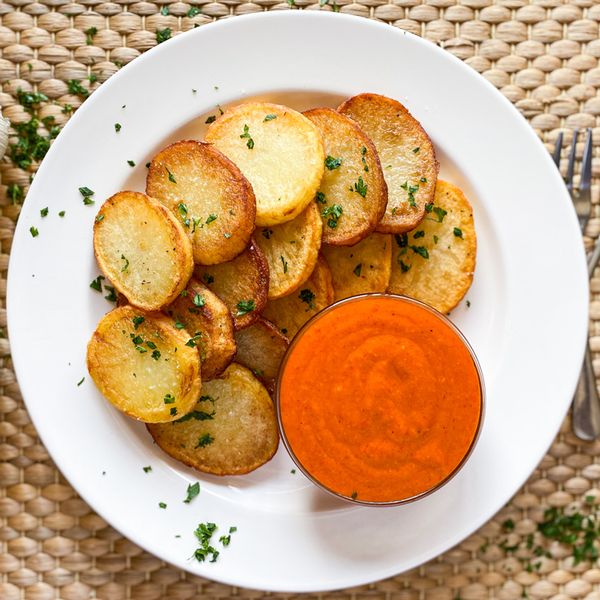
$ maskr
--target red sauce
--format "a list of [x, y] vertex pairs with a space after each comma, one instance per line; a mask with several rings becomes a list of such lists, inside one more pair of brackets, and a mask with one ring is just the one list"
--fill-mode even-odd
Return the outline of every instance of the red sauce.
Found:
[[338, 494], [370, 502], [391, 502], [407, 499], [431, 490], [451, 475], [471, 449], [479, 426], [482, 408], [482, 393], [477, 369], [469, 351], [459, 335], [439, 316], [418, 304], [390, 296], [366, 296], [337, 305], [324, 313], [299, 335], [291, 349], [280, 376], [279, 405], [281, 424], [289, 447], [303, 468], [325, 487]]

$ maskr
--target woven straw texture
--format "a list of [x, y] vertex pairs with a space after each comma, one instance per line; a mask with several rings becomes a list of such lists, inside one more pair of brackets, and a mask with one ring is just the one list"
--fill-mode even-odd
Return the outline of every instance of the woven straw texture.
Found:
[[[562, 128], [570, 144], [572, 128], [595, 127], [594, 214], [588, 226], [587, 245], [600, 233], [597, 184], [600, 173], [600, 38], [600, 2], [596, 0], [373, 0], [326, 2], [321, 7], [312, 0], [239, 0], [176, 2], [69, 0], [8, 0], [0, 3], [0, 102], [4, 115], [16, 124], [27, 122], [31, 117], [17, 100], [17, 90], [42, 92], [50, 99], [39, 106], [38, 118], [55, 117], [48, 127], [63, 125], [85, 96], [120, 68], [157, 43], [157, 37], [173, 35], [220, 18], [266, 10], [297, 8], [335, 10], [380, 20], [432, 40], [460, 58], [494, 84], [524, 114], [550, 149]], [[0, 599], [119, 599], [258, 598], [266, 594], [224, 586], [185, 574], [151, 556], [113, 530], [82, 501], [57, 470], [37, 436], [24, 407], [12, 368], [4, 307], [0, 312]], [[376, 584], [318, 596], [339, 600], [457, 600], [539, 598], [600, 600], [600, 567], [597, 560], [574, 561], [572, 547], [543, 537], [537, 529], [547, 507], [594, 513], [600, 502], [600, 443], [580, 443], [572, 434], [567, 420], [546, 456], [527, 484], [498, 515], [468, 540], [422, 568]], [[6, 157], [0, 165], [0, 305], [5, 306], [6, 275], [12, 237], [22, 198], [37, 163], [23, 170]], [[596, 371], [600, 375], [600, 271], [592, 281], [592, 336]]]

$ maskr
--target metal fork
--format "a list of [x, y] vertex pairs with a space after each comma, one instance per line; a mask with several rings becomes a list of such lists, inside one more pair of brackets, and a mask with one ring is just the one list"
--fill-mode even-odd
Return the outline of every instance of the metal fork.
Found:
[[[573, 400], [573, 406], [572, 425], [575, 435], [582, 440], [590, 441], [600, 437], [600, 400], [597, 389], [595, 375], [593, 370], [592, 357], [588, 339], [582, 369]], [[591, 213], [592, 146], [592, 131], [588, 127], [583, 156], [582, 169], [578, 190], [574, 186], [574, 172], [576, 156], [576, 145], [579, 132], [575, 128], [569, 156], [565, 183], [573, 202], [583, 234]], [[588, 257], [588, 273], [590, 278], [600, 260], [600, 237], [596, 243], [594, 249]], [[557, 139], [553, 157], [556, 166], [560, 169], [560, 158], [564, 134], [560, 132]]]

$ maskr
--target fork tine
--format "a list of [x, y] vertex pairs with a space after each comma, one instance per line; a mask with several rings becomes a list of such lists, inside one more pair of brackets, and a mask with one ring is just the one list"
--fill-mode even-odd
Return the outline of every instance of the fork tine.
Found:
[[573, 178], [575, 166], [576, 156], [576, 145], [578, 137], [578, 129], [574, 129], [573, 136], [569, 157], [566, 177], [565, 180], [568, 191], [571, 193], [573, 192]]
[[555, 147], [554, 151], [552, 155], [553, 160], [558, 169], [560, 169], [560, 161], [563, 142], [563, 133], [564, 132], [560, 131], [556, 140]]
[[580, 184], [579, 187], [581, 192], [590, 190], [592, 174], [592, 154], [593, 150], [592, 143], [592, 129], [588, 128], [583, 154], [581, 174]]

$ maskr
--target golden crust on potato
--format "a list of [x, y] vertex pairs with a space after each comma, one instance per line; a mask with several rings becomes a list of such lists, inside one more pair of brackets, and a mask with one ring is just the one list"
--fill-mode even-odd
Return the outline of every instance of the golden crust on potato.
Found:
[[88, 370], [100, 392], [117, 408], [126, 414], [141, 421], [155, 423], [172, 421], [189, 412], [195, 404], [201, 389], [200, 362], [197, 348], [188, 344], [190, 337], [187, 331], [175, 329], [171, 319], [160, 313], [150, 313], [131, 306], [123, 306], [113, 310], [103, 317], [92, 336], [87, 348], [87, 362]]
[[267, 391], [248, 369], [233, 362], [220, 377], [204, 384], [202, 395], [193, 411], [174, 423], [148, 425], [148, 430], [160, 448], [172, 457], [200, 471], [217, 475], [236, 475], [248, 473], [266, 463], [276, 452], [279, 440], [275, 409]]
[[395, 237], [393, 245], [392, 272], [389, 287], [390, 292], [406, 295], [422, 301], [446, 314], [459, 303], [471, 285], [475, 268], [477, 243], [472, 208], [462, 191], [458, 187], [438, 179], [434, 201], [426, 217], [415, 230]]
[[314, 197], [323, 173], [325, 156], [320, 133], [314, 124], [300, 113], [285, 106], [261, 102], [248, 102], [230, 108], [209, 127], [206, 134], [206, 141], [213, 144], [236, 164], [251, 183], [256, 199], [256, 223], [261, 226], [274, 225], [288, 221], [300, 214]]
[[331, 271], [336, 301], [345, 298], [355, 295], [372, 292], [385, 292], [390, 281], [392, 248], [392, 236], [388, 234], [373, 233], [352, 247], [322, 245], [322, 252], [326, 259]]
[[373, 142], [377, 150], [388, 189], [388, 202], [385, 214], [378, 226], [377, 231], [388, 233], [401, 233], [414, 228], [425, 215], [425, 205], [432, 201], [439, 167], [432, 142], [421, 125], [400, 102], [380, 95], [367, 93], [352, 97], [342, 103], [338, 110], [356, 121]]
[[280, 364], [289, 344], [288, 340], [273, 323], [261, 317], [251, 326], [235, 333], [235, 340], [237, 345], [236, 362], [250, 369], [263, 383], [268, 390], [272, 392], [279, 370]]
[[387, 189], [377, 152], [373, 143], [353, 120], [329, 108], [318, 108], [302, 113], [318, 127], [322, 135], [326, 154], [324, 174], [317, 193], [317, 199], [323, 220], [323, 242], [328, 244], [349, 246], [357, 243], [374, 230], [383, 216], [387, 205]]
[[146, 193], [164, 204], [183, 225], [192, 243], [195, 262], [203, 264], [216, 264], [233, 259], [245, 249], [254, 229], [256, 206], [253, 190], [249, 182], [229, 159], [211, 145], [196, 141], [179, 141], [163, 149], [153, 158], [148, 171], [146, 186]]
[[222, 300], [206, 286], [195, 279], [191, 279], [187, 286], [173, 303], [167, 307], [166, 312], [174, 321], [177, 328], [185, 328], [192, 336], [200, 334], [196, 342], [200, 355], [202, 366], [202, 378], [204, 382], [220, 375], [232, 361], [236, 351], [233, 320], [230, 311]]
[[279, 328], [281, 332], [291, 340], [302, 326], [314, 315], [334, 302], [334, 292], [331, 273], [327, 263], [323, 257], [319, 256], [313, 272], [307, 281], [305, 281], [295, 293], [279, 299], [269, 300], [262, 314]]
[[233, 317], [235, 330], [239, 330], [250, 325], [257, 320], [266, 303], [269, 286], [269, 268], [265, 256], [255, 241], [253, 239], [247, 249], [236, 258], [228, 262], [209, 266], [197, 265], [195, 271], [196, 278], [207, 286], [223, 301], [230, 311]]
[[269, 299], [279, 298], [293, 293], [309, 277], [315, 266], [321, 244], [321, 239], [323, 226], [316, 203], [311, 202], [307, 208], [293, 220], [277, 226], [259, 228], [256, 233], [256, 242], [265, 255], [269, 268], [269, 288], [268, 295]]
[[158, 310], [170, 303], [186, 285], [193, 271], [193, 260], [191, 243], [182, 226], [162, 204], [144, 194], [123, 190], [109, 198], [101, 207], [94, 224], [94, 252], [100, 268], [118, 291], [125, 295], [130, 303], [146, 310]]

